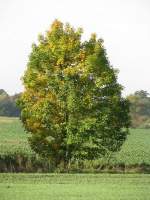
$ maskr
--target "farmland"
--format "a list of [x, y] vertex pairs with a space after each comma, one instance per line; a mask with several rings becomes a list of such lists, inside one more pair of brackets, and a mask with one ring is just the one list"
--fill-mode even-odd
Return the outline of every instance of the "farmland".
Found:
[[[43, 200], [76, 200], [74, 199], [83, 200], [124, 200], [149, 200], [150, 192], [150, 174], [137, 174], [133, 173], [127, 174], [89, 174], [79, 173], [74, 174], [38, 173], [0, 173], [0, 200], [9, 200], [13, 199], [18, 200], [34, 200], [38, 199]], [[14, 163], [20, 163], [26, 161], [24, 168], [20, 164], [20, 168], [25, 172], [27, 168], [31, 171], [31, 160], [33, 164], [32, 168], [36, 168], [38, 162], [38, 167], [35, 171], [39, 171], [39, 164], [42, 172], [44, 170], [38, 160], [35, 162], [37, 158], [30, 148], [27, 141], [28, 134], [25, 133], [21, 124], [17, 118], [0, 118], [0, 157], [1, 167], [4, 163], [2, 162], [11, 163], [12, 161], [12, 168], [9, 168], [8, 171], [13, 171]], [[128, 168], [129, 165], [134, 166], [133, 170], [127, 171], [125, 172], [138, 172], [134, 169], [137, 168], [143, 163], [149, 166], [150, 164], [150, 135], [148, 129], [133, 129], [122, 149], [119, 153], [115, 155], [111, 161], [110, 165], [124, 165]], [[89, 163], [85, 164], [91, 173], [94, 167], [94, 166], [101, 162], [98, 159], [92, 167]], [[19, 157], [23, 155], [23, 159]]]
[[[32, 160], [35, 160], [35, 153], [31, 150], [27, 140], [28, 134], [25, 133], [21, 124], [18, 118], [7, 118], [1, 117], [0, 120], [0, 154], [1, 162], [5, 163], [5, 158], [7, 161], [7, 163], [11, 162], [13, 163], [16, 158], [19, 159], [22, 155], [25, 159], [17, 160], [20, 166], [20, 162], [25, 163], [29, 158], [29, 162], [25, 165], [27, 165], [26, 168], [32, 163]], [[120, 152], [114, 155], [113, 156], [110, 162], [110, 166], [122, 165], [126, 167], [131, 166], [138, 169], [138, 166], [143, 165], [150, 165], [150, 130], [148, 129], [132, 129], [130, 135], [129, 135], [127, 140], [123, 146]], [[87, 164], [86, 162], [86, 168], [90, 168], [89, 172], [92, 168], [94, 168], [98, 169], [100, 164], [105, 161], [98, 160], [93, 164], [89, 163]], [[15, 171], [12, 166], [12, 169], [7, 170], [9, 171]], [[36, 167], [37, 164], [35, 162], [33, 167], [37, 168]], [[34, 171], [30, 167], [29, 171]], [[22, 172], [26, 169], [22, 168], [21, 170]], [[39, 165], [39, 161], [38, 159], [38, 163]], [[40, 166], [41, 168], [41, 163]]]
[[122, 175], [118, 174], [0, 174], [0, 200], [9, 200], [13, 199], [18, 200], [35, 200], [39, 199], [42, 200], [49, 200], [47, 199], [56, 200], [76, 200], [74, 199], [83, 200], [119, 200], [149, 200], [150, 192], [150, 175], [136, 174], [126, 174]]
[[21, 123], [18, 118], [12, 118], [4, 117], [0, 117], [0, 155], [5, 154], [22, 153], [20, 152], [24, 153], [29, 154], [33, 153], [30, 148], [28, 144], [27, 138], [27, 134], [25, 133]]

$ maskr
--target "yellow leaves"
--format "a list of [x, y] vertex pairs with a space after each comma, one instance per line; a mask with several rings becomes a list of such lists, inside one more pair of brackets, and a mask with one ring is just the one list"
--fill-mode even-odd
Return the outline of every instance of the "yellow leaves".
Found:
[[41, 74], [39, 74], [37, 78], [37, 81], [39, 85], [44, 86], [47, 84], [47, 77], [45, 75]]
[[85, 69], [83, 65], [79, 65], [73, 66], [75, 65], [71, 66], [70, 66], [64, 69], [63, 71], [64, 75], [69, 76], [73, 76], [79, 74], [77, 75], [82, 75], [85, 71]]
[[26, 120], [26, 124], [28, 128], [29, 126], [33, 133], [35, 132], [36, 132], [36, 131], [41, 129], [42, 127], [41, 126], [41, 122], [34, 121], [33, 119], [29, 118]]
[[52, 102], [56, 102], [57, 101], [57, 97], [53, 92], [49, 92], [46, 96], [46, 100], [47, 99]]
[[96, 41], [97, 36], [96, 33], [92, 33], [91, 36], [91, 38], [89, 39]]
[[64, 63], [64, 57], [63, 59], [62, 57], [58, 59], [56, 64], [57, 66], [65, 64]]
[[63, 23], [57, 19], [55, 19], [51, 26], [50, 32], [51, 31], [54, 29], [58, 29], [63, 27]]
[[109, 73], [108, 75], [108, 72], [102, 72], [100, 77], [97, 77], [95, 81], [96, 86], [99, 87], [103, 87], [108, 84], [112, 82], [113, 80], [113, 74]]
[[32, 126], [33, 129], [37, 129], [36, 130], [41, 128], [41, 123], [39, 122], [34, 122]]
[[64, 81], [60, 81], [60, 85], [63, 86], [64, 85]]
[[34, 99], [35, 91], [34, 90], [29, 88], [25, 88], [25, 92], [23, 94], [22, 92], [21, 99], [25, 102], [29, 102], [33, 104], [34, 103]]
[[91, 105], [91, 96], [92, 95], [88, 94], [86, 96], [85, 94], [84, 101], [85, 105], [88, 107], [92, 106]]
[[86, 56], [86, 52], [83, 50], [81, 50], [79, 55], [79, 59], [82, 61], [85, 61]]
[[76, 72], [75, 67], [68, 67], [63, 70], [65, 76], [66, 75], [74, 75]]

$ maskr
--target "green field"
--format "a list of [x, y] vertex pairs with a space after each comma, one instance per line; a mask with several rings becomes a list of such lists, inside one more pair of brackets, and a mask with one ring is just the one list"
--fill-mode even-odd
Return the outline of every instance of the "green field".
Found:
[[[114, 156], [113, 163], [123, 163], [126, 165], [143, 164], [141, 163], [150, 164], [150, 130], [148, 129], [133, 129], [130, 131], [130, 135], [129, 135], [127, 140], [123, 146], [121, 151]], [[33, 153], [30, 148], [27, 141], [28, 134], [25, 133], [22, 126], [20, 121], [16, 118], [7, 118], [1, 117], [0, 120], [0, 155], [13, 154], [21, 153], [29, 155], [33, 154]]]
[[117, 162], [125, 163], [127, 165], [133, 164], [131, 165], [138, 164], [143, 164], [141, 163], [149, 164], [150, 166], [150, 129], [132, 129], [131, 131], [130, 129], [130, 134], [127, 139], [127, 140], [124, 144], [121, 150], [117, 155]]
[[21, 153], [26, 154], [33, 154], [33, 153], [30, 148], [28, 144], [27, 137], [27, 135], [24, 130], [21, 123], [18, 118], [14, 118], [0, 117], [0, 155], [13, 154]]
[[[19, 173], [0, 173], [0, 200], [63, 200], [111, 200], [149, 200], [150, 192], [150, 174], [77, 174], [43, 174], [37, 173], [33, 174], [29, 173], [25, 174]], [[30, 148], [27, 141], [28, 134], [25, 133], [21, 124], [17, 118], [0, 118], [0, 162], [14, 162], [12, 158], [19, 155], [26, 155], [28, 157], [35, 155]], [[136, 165], [132, 171], [136, 173], [135, 168], [139, 166], [143, 163], [150, 165], [150, 130], [134, 129], [131, 133], [123, 146], [121, 151], [114, 156], [111, 162], [111, 165], [118, 165], [122, 163], [127, 166]], [[87, 166], [91, 167], [88, 162]], [[101, 161], [95, 161], [98, 163]]]
[[149, 200], [150, 194], [150, 175], [136, 174], [128, 174], [124, 175], [116, 174], [73, 174], [75, 175], [67, 174], [0, 174], [0, 200]]

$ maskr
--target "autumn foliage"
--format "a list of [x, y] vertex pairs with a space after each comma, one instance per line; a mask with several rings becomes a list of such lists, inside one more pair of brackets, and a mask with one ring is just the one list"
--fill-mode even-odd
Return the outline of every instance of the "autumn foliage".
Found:
[[122, 86], [117, 83], [117, 76], [116, 72], [109, 63], [103, 43], [103, 39], [97, 39], [96, 35], [92, 34], [89, 40], [82, 42], [81, 38], [82, 34], [82, 29], [75, 29], [68, 24], [64, 24], [56, 19], [44, 36], [40, 34], [38, 44], [33, 44], [26, 71], [23, 78], [25, 89], [19, 101], [21, 112], [21, 118], [26, 130], [31, 133], [30, 142], [32, 149], [41, 155], [50, 159], [57, 165], [61, 163], [65, 165], [74, 160], [85, 159], [94, 159], [105, 155], [109, 152], [118, 151], [125, 140], [128, 132], [129, 120], [128, 114], [129, 110], [128, 101], [121, 96]]

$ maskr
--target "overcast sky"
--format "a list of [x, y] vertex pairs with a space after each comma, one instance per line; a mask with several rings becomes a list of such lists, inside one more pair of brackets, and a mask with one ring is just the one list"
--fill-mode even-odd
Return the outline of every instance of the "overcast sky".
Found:
[[83, 27], [84, 31], [83, 39], [87, 39], [92, 32], [97, 33], [98, 37], [103, 38], [105, 47], [110, 61], [114, 67], [119, 69], [118, 81], [124, 86], [124, 96], [138, 90], [142, 89], [150, 92], [150, 0], [0, 0], [0, 87], [6, 90], [9, 94], [13, 94], [22, 91], [23, 87], [20, 79], [24, 72], [28, 60], [28, 56], [31, 50], [31, 44], [36, 41], [39, 33], [44, 33], [49, 27], [53, 20], [57, 18], [63, 22], [68, 22], [75, 27]]

